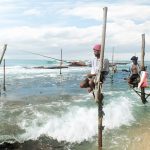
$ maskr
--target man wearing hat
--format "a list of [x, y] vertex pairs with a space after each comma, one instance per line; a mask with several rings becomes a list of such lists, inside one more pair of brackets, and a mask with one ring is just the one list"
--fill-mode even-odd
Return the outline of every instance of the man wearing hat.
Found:
[[130, 70], [131, 75], [128, 80], [129, 85], [130, 84], [133, 84], [134, 87], [137, 87], [138, 83], [140, 79], [139, 72], [140, 70], [138, 62], [137, 63], [138, 57], [134, 56], [132, 57], [131, 58], [132, 62]]
[[[101, 50], [101, 46], [100, 44], [96, 44], [93, 48], [93, 50], [95, 57], [92, 61], [91, 64], [91, 73], [89, 74], [87, 74], [87, 78], [83, 81], [80, 83], [80, 87], [83, 88], [88, 88], [88, 92], [91, 92], [95, 87], [94, 79], [96, 75], [98, 72], [99, 67], [100, 63], [100, 56]], [[102, 77], [101, 81], [104, 82], [102, 81], [106, 78], [105, 77], [109, 72], [109, 63], [108, 59], [105, 59], [103, 65], [102, 73]]]

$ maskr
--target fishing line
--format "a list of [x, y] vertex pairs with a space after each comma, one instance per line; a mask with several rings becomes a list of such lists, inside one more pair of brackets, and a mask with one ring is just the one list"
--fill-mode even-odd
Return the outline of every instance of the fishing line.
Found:
[[62, 62], [71, 63], [71, 62], [64, 60], [59, 59], [48, 56], [37, 53], [32, 52], [28, 51], [23, 51], [29, 53], [36, 55], [37, 55], [48, 58], [56, 60], [61, 62], [62, 60]]

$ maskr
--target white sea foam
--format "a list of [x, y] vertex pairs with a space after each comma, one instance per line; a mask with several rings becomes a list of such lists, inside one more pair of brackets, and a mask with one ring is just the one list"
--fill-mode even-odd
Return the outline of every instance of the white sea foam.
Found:
[[[35, 118], [30, 125], [28, 124], [27, 120], [24, 120], [21, 124], [20, 122], [20, 127], [26, 130], [26, 133], [21, 136], [21, 138], [25, 140], [30, 139], [37, 139], [40, 135], [45, 134], [59, 141], [76, 142], [80, 143], [81, 142], [85, 140], [91, 140], [93, 136], [97, 135], [97, 107], [93, 108], [93, 107], [89, 108], [85, 107], [79, 107], [75, 106], [77, 107], [71, 107], [68, 112], [69, 113], [63, 114], [61, 115], [63, 116], [57, 116], [53, 115], [49, 116], [48, 114], [40, 114], [40, 116], [38, 112]], [[123, 125], [130, 125], [134, 120], [134, 118], [132, 114], [132, 105], [128, 98], [122, 97], [120, 97], [120, 102], [112, 102], [104, 107], [105, 114], [104, 119], [105, 130], [118, 128]]]
[[109, 104], [105, 106], [104, 111], [105, 112], [104, 123], [107, 130], [107, 128], [110, 129], [117, 128], [121, 126], [122, 125], [130, 125], [131, 122], [135, 120], [132, 114], [132, 104], [131, 100], [126, 97], [120, 97], [116, 99], [119, 99], [119, 101], [117, 100], [118, 101], [113, 101]]
[[[96, 109], [92, 108], [89, 109], [87, 108], [73, 107], [70, 112], [60, 117], [54, 116], [47, 117], [41, 116], [41, 118], [38, 114], [38, 119], [33, 120], [32, 125], [33, 126], [28, 126], [25, 120], [20, 124], [22, 128], [23, 128], [27, 131], [26, 132], [22, 137], [26, 139], [34, 139], [38, 138], [41, 134], [45, 134], [59, 141], [78, 142], [80, 142], [84, 140], [87, 140], [97, 133], [95, 129], [97, 128], [95, 121], [95, 117], [92, 116], [96, 116]], [[37, 124], [38, 121], [43, 119], [44, 121], [45, 122], [40, 128]], [[45, 121], [44, 119], [45, 117], [46, 119]]]
[[105, 95], [111, 95], [111, 96], [119, 94], [119, 95], [123, 94], [128, 91], [130, 90], [131, 89], [124, 91], [105, 91]]
[[[6, 76], [9, 77], [20, 79], [30, 78], [41, 77], [57, 77], [58, 75], [58, 70], [42, 69], [28, 69], [18, 66], [14, 66], [16, 67], [10, 67], [6, 68]], [[0, 76], [3, 76], [2, 69], [0, 72]]]
[[[29, 68], [25, 68], [21, 66], [14, 66], [12, 67], [6, 67], [6, 76], [9, 77], [14, 77], [18, 79], [32, 78], [39, 77], [48, 77], [46, 76], [53, 77], [57, 77], [59, 74], [60, 70], [58, 69], [41, 69]], [[62, 74], [66, 74], [65, 75], [71, 72], [71, 73], [80, 72], [85, 71], [83, 70], [88, 70], [88, 68], [80, 68], [76, 67], [76, 68], [71, 67], [69, 68], [65, 68], [62, 70]], [[0, 77], [3, 76], [3, 70], [1, 67], [0, 72]]]

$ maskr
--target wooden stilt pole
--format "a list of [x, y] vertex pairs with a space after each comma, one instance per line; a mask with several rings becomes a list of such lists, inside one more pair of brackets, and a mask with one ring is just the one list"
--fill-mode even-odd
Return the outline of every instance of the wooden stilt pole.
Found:
[[[144, 57], [145, 55], [145, 34], [142, 34], [142, 42], [141, 55], [141, 71], [145, 71]], [[148, 101], [146, 99], [145, 96], [145, 88], [141, 88], [141, 99], [144, 104]]]
[[114, 57], [114, 48], [113, 46], [112, 53], [112, 68], [111, 81], [113, 84], [113, 76], [115, 71], [114, 68], [115, 70], [114, 65], [114, 61], [113, 63]]
[[4, 61], [3, 72], [4, 73], [3, 76], [4, 74], [3, 79], [3, 90], [6, 91], [5, 80], [5, 58], [4, 60], [3, 63]]
[[97, 91], [95, 95], [95, 100], [97, 101], [98, 105], [98, 150], [102, 150], [102, 133], [103, 127], [102, 122], [104, 113], [103, 110], [103, 99], [102, 88], [102, 84], [100, 80], [102, 75], [101, 72], [103, 68], [104, 53], [105, 45], [106, 28], [107, 14], [107, 7], [104, 7], [103, 10], [104, 14], [103, 12], [103, 23], [102, 34], [101, 49], [100, 59], [100, 63], [99, 67], [100, 65], [99, 71], [97, 76], [96, 87]]
[[1, 64], [6, 50], [7, 48], [7, 44], [5, 44], [3, 50], [0, 60], [0, 64]]
[[61, 55], [60, 68], [60, 74], [62, 74], [61, 70], [62, 64], [62, 48], [61, 50]]
[[113, 46], [112, 53], [112, 64], [113, 66], [114, 54], [114, 48]]
[[[2, 54], [0, 58], [0, 64], [1, 64], [5, 53], [7, 48], [7, 44], [5, 44], [3, 48]], [[4, 68], [4, 79], [3, 88], [4, 92], [6, 89], [4, 85], [5, 85], [5, 66]], [[1, 84], [0, 86], [0, 96], [1, 94]], [[5, 59], [4, 61], [4, 67], [5, 65]]]
[[0, 86], [0, 97], [1, 95], [1, 84]]

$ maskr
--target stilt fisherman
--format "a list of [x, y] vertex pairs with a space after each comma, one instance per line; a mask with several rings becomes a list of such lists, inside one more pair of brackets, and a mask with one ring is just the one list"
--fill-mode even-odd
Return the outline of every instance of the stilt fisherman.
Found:
[[131, 56], [132, 63], [130, 69], [130, 76], [128, 80], [128, 83], [133, 85], [133, 87], [137, 87], [139, 82], [140, 82], [140, 74], [139, 76], [140, 68], [138, 62], [138, 57], [134, 56], [132, 58]]
[[[101, 46], [100, 44], [96, 44], [93, 48], [93, 50], [95, 57], [91, 62], [91, 67], [92, 65], [91, 72], [92, 73], [87, 74], [87, 76], [85, 80], [80, 83], [80, 87], [83, 88], [88, 88], [88, 92], [90, 93], [95, 87], [95, 78], [98, 72], [100, 61]], [[109, 61], [108, 59], [104, 59], [104, 62], [102, 72], [101, 81], [102, 83], [105, 79], [106, 75], [108, 75], [109, 71]]]

